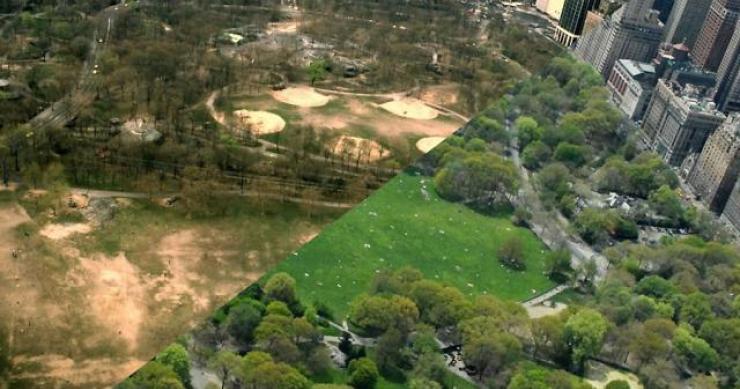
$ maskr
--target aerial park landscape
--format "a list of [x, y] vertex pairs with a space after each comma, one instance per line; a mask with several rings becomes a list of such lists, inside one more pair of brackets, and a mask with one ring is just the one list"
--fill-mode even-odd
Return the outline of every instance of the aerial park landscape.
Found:
[[[527, 6], [475, 1], [287, 1], [222, 2], [74, 1], [68, 4], [10, 4], [0, 20], [0, 36], [15, 37], [0, 46], [0, 78], [12, 80], [0, 93], [0, 295], [0, 388], [476, 388], [605, 388], [732, 387], [738, 380], [738, 254], [736, 237], [705, 210], [688, 200], [676, 171], [641, 141], [640, 130], [614, 106], [600, 74], [575, 58], [542, 32], [550, 23]], [[613, 202], [626, 197], [631, 208]]]

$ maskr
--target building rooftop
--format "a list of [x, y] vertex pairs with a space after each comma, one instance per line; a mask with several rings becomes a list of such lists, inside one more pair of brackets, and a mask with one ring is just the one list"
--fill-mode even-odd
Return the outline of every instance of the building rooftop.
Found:
[[708, 89], [701, 86], [697, 86], [692, 84], [682, 84], [668, 80], [661, 80], [671, 91], [676, 101], [682, 105], [687, 110], [693, 112], [698, 112], [724, 119], [726, 116], [718, 110], [715, 102], [709, 97]]
[[656, 67], [650, 64], [629, 59], [621, 59], [617, 61], [628, 71], [631, 77], [637, 78], [644, 74], [656, 74]]

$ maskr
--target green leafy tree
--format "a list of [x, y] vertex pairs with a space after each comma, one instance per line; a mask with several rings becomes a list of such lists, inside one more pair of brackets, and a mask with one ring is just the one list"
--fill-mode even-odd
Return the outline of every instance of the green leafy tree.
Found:
[[607, 320], [597, 311], [590, 309], [582, 309], [567, 320], [565, 324], [563, 336], [570, 348], [572, 361], [578, 370], [582, 370], [585, 362], [587, 358], [597, 355], [601, 350], [609, 324]]
[[652, 275], [644, 278], [638, 282], [634, 289], [635, 293], [658, 298], [666, 298], [675, 293], [675, 288], [670, 281], [656, 275]]
[[531, 142], [538, 141], [542, 135], [542, 130], [535, 119], [530, 116], [519, 116], [515, 122], [515, 127], [517, 131], [517, 135], [519, 140], [519, 145], [522, 149], [529, 145]]
[[517, 339], [508, 333], [498, 332], [493, 332], [482, 336], [472, 338], [466, 341], [463, 345], [463, 358], [466, 364], [473, 366], [477, 369], [477, 378], [482, 381], [488, 378], [493, 377], [500, 373], [506, 367], [510, 366], [520, 358], [521, 350], [521, 344]]
[[191, 388], [191, 381], [190, 374], [191, 364], [189, 355], [185, 347], [177, 343], [175, 343], [164, 349], [155, 359], [155, 361], [171, 368], [177, 375], [181, 383], [187, 388]]
[[588, 151], [587, 147], [564, 142], [560, 142], [557, 146], [552, 157], [557, 161], [564, 163], [573, 168], [581, 167], [587, 161], [588, 155], [587, 156]]
[[696, 329], [700, 328], [703, 323], [713, 315], [711, 303], [707, 295], [700, 292], [696, 292], [687, 296], [680, 309], [679, 314], [680, 320], [690, 324]]
[[117, 389], [185, 389], [185, 387], [179, 378], [178, 374], [170, 367], [158, 362], [154, 361], [148, 363], [132, 376], [117, 386]]
[[649, 199], [649, 203], [654, 210], [660, 215], [667, 217], [676, 223], [683, 219], [685, 215], [685, 212], [679, 195], [667, 185], [663, 185], [655, 191], [650, 194]]
[[248, 303], [244, 303], [233, 307], [229, 311], [225, 324], [227, 332], [239, 342], [244, 345], [250, 344], [253, 339], [254, 331], [260, 323], [262, 316], [261, 312], [253, 305]]
[[552, 154], [552, 151], [550, 147], [541, 141], [534, 141], [525, 147], [522, 152], [522, 163], [526, 168], [534, 170], [541, 168], [550, 158]]
[[675, 332], [673, 339], [673, 346], [683, 362], [690, 368], [705, 372], [711, 371], [716, 368], [719, 362], [719, 357], [717, 353], [704, 339], [694, 336], [690, 330], [686, 328], [680, 327]]
[[237, 372], [241, 367], [242, 361], [240, 357], [232, 352], [226, 350], [222, 350], [215, 353], [208, 361], [208, 368], [216, 373], [221, 381], [221, 389], [223, 389], [225, 384], [235, 372]]
[[277, 300], [283, 302], [289, 306], [292, 306], [297, 303], [296, 290], [296, 282], [288, 273], [277, 273], [268, 280], [264, 287], [265, 299], [268, 302]]
[[348, 368], [349, 374], [349, 384], [356, 389], [371, 389], [375, 387], [379, 377], [379, 373], [376, 364], [371, 359], [363, 357], [351, 361]]
[[311, 85], [313, 86], [315, 82], [323, 80], [327, 76], [329, 64], [328, 66], [327, 60], [320, 60], [312, 61], [309, 65], [307, 69], [307, 73], [308, 73]]
[[731, 360], [737, 360], [740, 356], [740, 318], [732, 318], [728, 319], [715, 319], [704, 322], [699, 333], [700, 337], [705, 340], [716, 350], [723, 356]]
[[497, 255], [500, 261], [506, 266], [516, 270], [521, 271], [526, 269], [526, 264], [524, 256], [524, 244], [522, 238], [515, 234], [504, 241], [497, 251]]
[[571, 265], [571, 254], [569, 250], [565, 249], [560, 249], [548, 252], [545, 258], [545, 266], [549, 277], [559, 282], [563, 282], [568, 279], [573, 272]]

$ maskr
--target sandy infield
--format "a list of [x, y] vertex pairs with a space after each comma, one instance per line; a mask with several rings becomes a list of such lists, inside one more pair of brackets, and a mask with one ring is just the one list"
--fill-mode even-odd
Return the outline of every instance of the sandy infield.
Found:
[[434, 136], [436, 137], [429, 137], [423, 138], [417, 141], [416, 146], [418, 150], [426, 154], [432, 150], [440, 144], [447, 138], [443, 137]]
[[355, 160], [359, 158], [361, 161], [372, 162], [390, 156], [390, 151], [384, 149], [382, 145], [374, 141], [363, 138], [345, 135], [341, 135], [336, 139], [331, 148], [331, 152], [339, 156], [344, 156], [349, 155], [349, 158]]
[[275, 133], [280, 132], [285, 128], [286, 124], [285, 120], [281, 117], [275, 114], [265, 111], [238, 110], [233, 112], [237, 122], [253, 134], [260, 135]]
[[284, 103], [300, 107], [318, 107], [326, 105], [330, 101], [330, 97], [316, 92], [313, 88], [302, 86], [297, 87], [292, 87], [272, 92], [272, 96], [277, 100]]
[[403, 98], [398, 100], [394, 100], [380, 105], [381, 108], [396, 115], [412, 119], [423, 120], [431, 120], [436, 118], [440, 114], [437, 110], [428, 106], [418, 99], [408, 98]]
[[65, 239], [75, 234], [86, 234], [92, 232], [92, 227], [86, 223], [81, 223], [61, 224], [51, 223], [43, 227], [39, 232], [43, 236], [52, 240], [60, 240]]
[[275, 34], [295, 34], [297, 31], [298, 23], [295, 21], [288, 21], [284, 22], [276, 22], [268, 23], [266, 33], [270, 35]]

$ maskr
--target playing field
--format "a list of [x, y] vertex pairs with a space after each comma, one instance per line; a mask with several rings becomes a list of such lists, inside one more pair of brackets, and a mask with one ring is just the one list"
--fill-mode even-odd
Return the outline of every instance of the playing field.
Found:
[[[471, 295], [487, 293], [508, 299], [524, 300], [554, 286], [543, 274], [545, 247], [530, 230], [513, 226], [507, 216], [493, 217], [480, 214], [462, 205], [448, 202], [437, 196], [430, 178], [401, 174], [335, 223], [324, 229], [320, 235], [280, 264], [272, 272], [288, 272], [296, 279], [300, 296], [304, 302], [322, 301], [333, 309], [338, 319], [347, 313], [348, 305], [357, 295], [368, 290], [373, 275], [382, 269], [410, 265], [423, 271], [427, 277], [448, 283]], [[497, 249], [508, 237], [519, 235], [524, 241], [527, 271], [516, 272], [502, 266], [496, 258]]]

